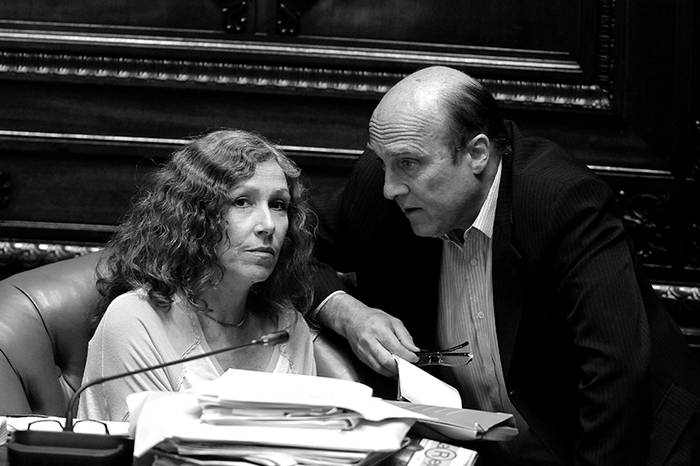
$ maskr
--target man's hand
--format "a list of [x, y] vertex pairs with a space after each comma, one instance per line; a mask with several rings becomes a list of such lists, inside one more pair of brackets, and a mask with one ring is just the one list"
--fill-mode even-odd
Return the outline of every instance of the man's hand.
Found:
[[396, 375], [397, 371], [396, 363], [391, 354], [395, 354], [410, 362], [415, 362], [419, 358], [413, 353], [420, 350], [415, 345], [411, 336], [401, 321], [379, 309], [369, 307], [349, 294], [340, 293], [331, 297], [321, 308], [317, 317], [322, 324], [332, 329], [343, 336], [348, 340], [353, 351], [359, 359], [376, 371], [386, 376]]

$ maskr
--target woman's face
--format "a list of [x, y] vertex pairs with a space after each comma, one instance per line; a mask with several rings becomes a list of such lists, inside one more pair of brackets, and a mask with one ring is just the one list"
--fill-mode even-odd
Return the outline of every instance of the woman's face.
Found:
[[225, 273], [225, 277], [245, 281], [250, 284], [264, 281], [270, 276], [277, 262], [288, 227], [288, 208], [291, 197], [283, 170], [275, 160], [269, 160], [258, 165], [252, 177], [238, 184], [232, 191], [233, 202], [225, 213], [226, 225], [224, 237], [218, 247], [217, 255]]

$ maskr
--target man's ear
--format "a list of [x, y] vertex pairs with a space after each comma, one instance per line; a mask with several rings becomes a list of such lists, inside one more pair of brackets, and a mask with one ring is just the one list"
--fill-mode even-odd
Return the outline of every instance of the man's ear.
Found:
[[485, 169], [489, 161], [491, 153], [491, 146], [489, 138], [484, 133], [479, 133], [468, 142], [467, 146], [467, 150], [470, 156], [470, 161], [472, 170], [475, 175], [480, 175]]

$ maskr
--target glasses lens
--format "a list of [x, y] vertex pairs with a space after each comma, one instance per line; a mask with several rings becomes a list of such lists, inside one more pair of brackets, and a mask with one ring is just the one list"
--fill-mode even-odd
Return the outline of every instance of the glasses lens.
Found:
[[92, 420], [87, 419], [83, 420], [79, 420], [74, 423], [74, 432], [81, 433], [104, 434], [109, 434], [108, 429], [106, 424], [102, 422], [97, 420]]
[[439, 365], [448, 366], [460, 366], [467, 365], [472, 359], [472, 355], [469, 353], [443, 353], [440, 358]]
[[52, 419], [43, 419], [28, 423], [28, 430], [41, 431], [62, 431], [62, 425], [59, 421]]

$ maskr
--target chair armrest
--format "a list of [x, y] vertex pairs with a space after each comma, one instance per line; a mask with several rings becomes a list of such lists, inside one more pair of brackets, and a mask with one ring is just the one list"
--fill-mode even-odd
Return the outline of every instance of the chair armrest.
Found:
[[358, 365], [362, 364], [354, 355], [349, 346], [341, 337], [326, 330], [318, 333], [314, 339], [314, 354], [316, 362], [317, 371], [317, 375], [324, 377], [329, 377], [362, 382], [360, 374], [358, 370]]
[[24, 415], [31, 414], [32, 411], [30, 407], [21, 382], [14, 369], [9, 362], [5, 354], [0, 349], [0, 415]]
[[352, 351], [348, 342], [342, 337], [328, 329], [322, 329], [314, 339], [314, 352], [318, 376], [329, 377], [355, 381], [368, 385], [372, 388], [375, 396], [388, 399], [395, 399], [397, 388], [395, 380], [381, 375], [375, 372], [357, 358]]

